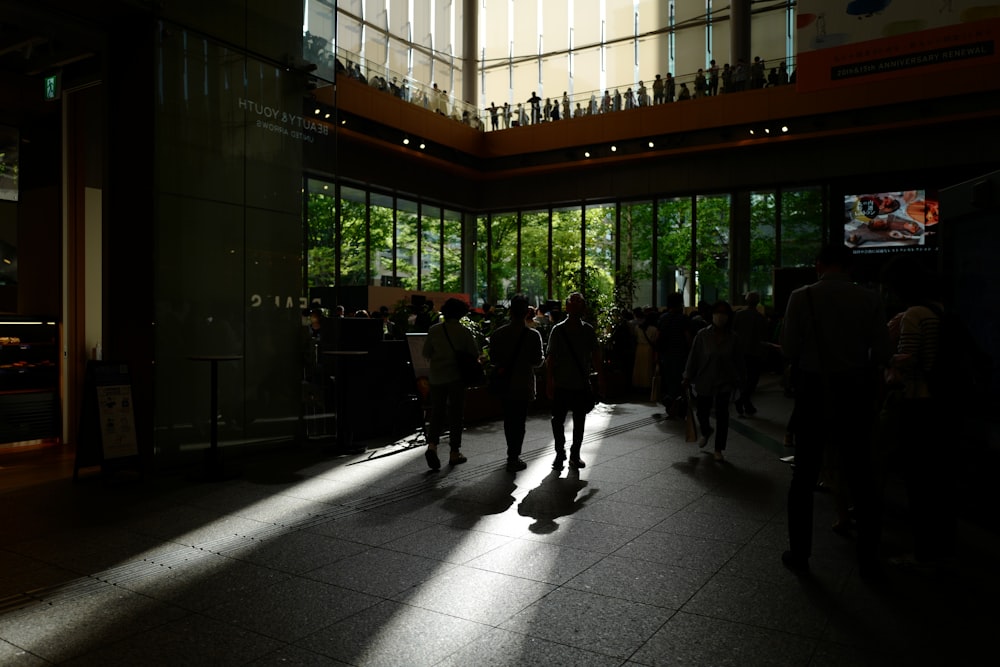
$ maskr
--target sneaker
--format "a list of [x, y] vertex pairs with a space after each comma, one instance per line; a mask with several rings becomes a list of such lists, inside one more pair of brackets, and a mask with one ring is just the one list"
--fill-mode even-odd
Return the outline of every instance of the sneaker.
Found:
[[578, 469], [586, 467], [585, 463], [582, 459], [578, 458], [570, 458], [569, 463], [570, 467], [573, 468]]
[[425, 452], [425, 458], [430, 469], [435, 471], [440, 470], [441, 464], [438, 456], [436, 451], [428, 449]]
[[528, 467], [526, 462], [525, 462], [519, 458], [513, 460], [509, 460], [506, 465], [507, 472], [512, 472], [523, 471]]
[[715, 461], [723, 461], [724, 457], [723, 452], [720, 451], [716, 451], [713, 453], [713, 457]]
[[714, 432], [714, 429], [709, 428], [709, 429], [705, 431], [698, 441], [699, 448], [704, 448], [708, 444], [709, 440]]
[[449, 461], [449, 465], [452, 466], [458, 465], [467, 462], [468, 459], [460, 452], [456, 451], [452, 451], [450, 455]]
[[784, 566], [793, 572], [800, 575], [808, 574], [810, 570], [808, 557], [799, 556], [790, 551], [783, 551], [781, 559]]
[[555, 458], [552, 465], [552, 469], [557, 470], [563, 470], [564, 464], [566, 458], [565, 453], [558, 453]]

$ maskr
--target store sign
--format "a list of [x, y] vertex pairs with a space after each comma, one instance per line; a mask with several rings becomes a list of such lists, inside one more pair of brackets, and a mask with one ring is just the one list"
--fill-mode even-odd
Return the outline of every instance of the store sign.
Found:
[[308, 298], [304, 297], [273, 295], [275, 296], [267, 295], [253, 294], [250, 298], [250, 307], [255, 308], [264, 307], [266, 303], [278, 309], [293, 309], [302, 310], [306, 308], [309, 304]]
[[239, 98], [237, 102], [239, 109], [250, 116], [256, 116], [255, 126], [263, 130], [283, 135], [291, 138], [313, 144], [316, 136], [329, 136], [329, 129], [327, 125], [282, 109], [264, 104], [258, 101]]

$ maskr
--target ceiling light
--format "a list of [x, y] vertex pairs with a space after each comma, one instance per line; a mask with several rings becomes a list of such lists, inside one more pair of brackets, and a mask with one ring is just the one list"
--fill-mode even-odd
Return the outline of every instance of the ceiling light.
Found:
[[425, 149], [425, 143], [421, 142], [419, 145], [419, 147], [421, 150]]
[[752, 128], [751, 130], [750, 128], [749, 133], [751, 136], [755, 135], [755, 132]]
[[591, 155], [589, 151], [585, 151], [584, 155], [586, 159], [587, 158], [590, 158]]
[[781, 130], [782, 130], [783, 133], [787, 133], [789, 130], [790, 129], [786, 126], [782, 126]]
[[329, 119], [331, 115], [329, 112], [324, 115], [324, 119]]
[[654, 148], [655, 145], [653, 141], [649, 141], [648, 143], [648, 147], [650, 148]]
[[410, 141], [408, 138], [404, 138], [402, 143], [405, 145], [409, 145]]
[[315, 115], [319, 115], [321, 112], [320, 108], [316, 108], [314, 111]]
[[617, 149], [615, 145], [612, 145], [611, 147], [611, 151], [614, 152], [616, 152]]

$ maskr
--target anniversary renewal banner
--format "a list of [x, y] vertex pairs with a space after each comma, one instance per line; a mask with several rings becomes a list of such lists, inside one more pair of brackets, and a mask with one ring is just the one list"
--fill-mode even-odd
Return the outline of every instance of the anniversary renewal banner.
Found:
[[1000, 32], [1000, 2], [993, 0], [799, 0], [797, 15], [797, 84], [799, 90], [808, 91], [892, 78], [901, 74], [926, 73], [930, 75], [965, 66], [998, 63], [997, 43]]

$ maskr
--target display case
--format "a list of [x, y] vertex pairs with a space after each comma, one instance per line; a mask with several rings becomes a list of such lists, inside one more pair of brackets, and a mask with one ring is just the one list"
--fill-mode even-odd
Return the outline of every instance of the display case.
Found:
[[57, 442], [60, 434], [59, 380], [59, 324], [51, 319], [17, 316], [0, 316], [0, 447]]

